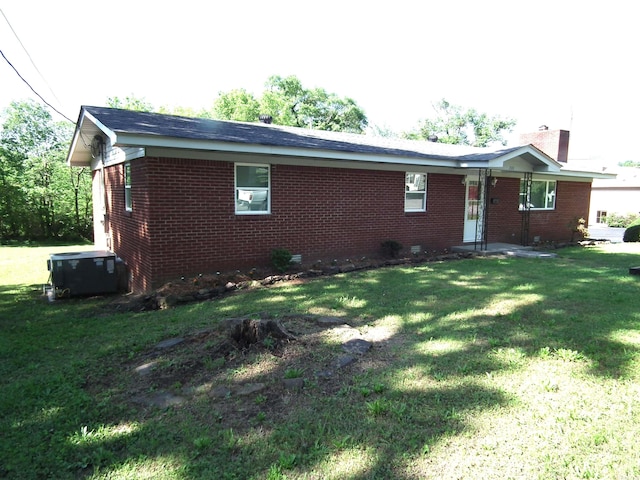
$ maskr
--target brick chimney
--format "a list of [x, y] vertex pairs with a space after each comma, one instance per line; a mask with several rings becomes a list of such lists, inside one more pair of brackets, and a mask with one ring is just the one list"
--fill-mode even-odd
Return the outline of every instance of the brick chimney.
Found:
[[546, 125], [542, 125], [537, 132], [522, 134], [520, 136], [520, 144], [531, 144], [539, 149], [558, 162], [566, 163], [568, 159], [569, 137], [570, 132], [566, 130], [549, 130]]

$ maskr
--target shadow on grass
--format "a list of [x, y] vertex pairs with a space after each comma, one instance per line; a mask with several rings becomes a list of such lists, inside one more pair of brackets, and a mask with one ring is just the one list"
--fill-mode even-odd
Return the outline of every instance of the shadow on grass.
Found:
[[[625, 332], [637, 332], [637, 282], [618, 270], [636, 256], [615, 256], [604, 262], [591, 257], [537, 261], [526, 259], [480, 259], [362, 272], [245, 294], [180, 310], [126, 317], [105, 317], [85, 346], [96, 351], [107, 336], [121, 335], [122, 346], [93, 356], [78, 356], [78, 347], [70, 348], [69, 363], [47, 364], [47, 350], [54, 351], [46, 328], [36, 329], [5, 320], [2, 327], [15, 329], [2, 343], [2, 360], [15, 353], [14, 372], [5, 370], [0, 404], [6, 441], [1, 450], [6, 478], [74, 477], [93, 473], [150, 474], [178, 478], [292, 478], [306, 474], [336, 478], [416, 478], [406, 471], [411, 460], [426, 454], [440, 442], [474, 428], [468, 420], [478, 413], [509, 408], [518, 401], [486, 380], [488, 374], [518, 370], [545, 351], [588, 359], [586, 374], [615, 378], [634, 374], [632, 364], [639, 353], [639, 346], [625, 337]], [[301, 348], [285, 361], [252, 371], [260, 356], [246, 356], [246, 366], [234, 364], [236, 371], [229, 373], [228, 382], [264, 382], [268, 388], [259, 395], [213, 399], [207, 395], [193, 397], [186, 403], [165, 409], [133, 404], [126, 393], [133, 378], [127, 360], [140, 354], [144, 336], [132, 324], [145, 324], [155, 338], [161, 333], [157, 324], [181, 322], [181, 329], [192, 330], [222, 318], [258, 311], [337, 314], [359, 329], [396, 322], [398, 329], [370, 352], [326, 382], [313, 375], [332, 361]], [[22, 321], [31, 315], [47, 315], [45, 307], [10, 300], [15, 287], [1, 287], [0, 313]], [[274, 379], [282, 378], [289, 367], [314, 361], [305, 371], [306, 387], [298, 393], [275, 387]], [[53, 326], [71, 329], [77, 321], [77, 306], [66, 304], [51, 310]], [[19, 333], [30, 351], [8, 348]], [[172, 365], [180, 372], [180, 358]], [[96, 382], [87, 388], [87, 377]]]

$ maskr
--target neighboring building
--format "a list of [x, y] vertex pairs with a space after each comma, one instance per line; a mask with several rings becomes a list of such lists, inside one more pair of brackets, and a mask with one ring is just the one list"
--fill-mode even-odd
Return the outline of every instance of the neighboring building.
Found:
[[302, 258], [303, 263], [360, 255], [375, 255], [384, 240], [394, 240], [415, 251], [442, 250], [469, 243], [482, 250], [490, 242], [528, 244], [535, 240], [564, 242], [573, 239], [572, 227], [579, 217], [588, 217], [592, 178], [609, 176], [572, 170], [530, 144], [510, 148], [490, 149], [294, 128], [274, 125], [209, 120], [97, 107], [82, 107], [68, 157], [69, 166], [91, 166], [93, 173], [95, 246], [112, 250], [128, 264], [132, 291], [147, 291], [172, 278], [203, 273], [268, 265], [271, 249], [285, 248]]
[[594, 179], [592, 189], [590, 201], [591, 205], [589, 219], [589, 225], [604, 223], [607, 215], [628, 215], [633, 214], [640, 215], [640, 168], [628, 167], [615, 167], [610, 170], [616, 173], [616, 178], [610, 179]]

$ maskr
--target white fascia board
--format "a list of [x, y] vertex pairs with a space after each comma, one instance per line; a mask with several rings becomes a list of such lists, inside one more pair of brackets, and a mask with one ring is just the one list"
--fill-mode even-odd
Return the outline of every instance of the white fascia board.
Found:
[[563, 176], [567, 176], [576, 178], [603, 179], [615, 179], [618, 175], [611, 173], [610, 174], [599, 172], [594, 172], [575, 170], [562, 170], [561, 173]]
[[533, 148], [529, 145], [525, 145], [518, 149], [496, 158], [489, 162], [490, 168], [504, 168], [506, 162], [515, 159], [524, 155], [529, 155], [535, 158], [540, 164], [536, 165], [530, 162], [532, 172], [541, 172], [545, 171], [552, 172], [561, 172], [562, 164], [554, 160], [549, 156], [538, 150]]
[[[109, 129], [92, 115], [85, 110], [82, 110], [76, 127], [67, 158], [67, 165], [80, 167], [91, 165], [90, 144], [93, 139], [84, 137], [93, 137], [96, 133], [101, 132], [108, 137], [112, 142], [116, 137], [115, 133]], [[79, 143], [81, 140], [82, 144]]]
[[83, 166], [78, 162], [73, 162], [72, 159], [74, 153], [77, 149], [79, 147], [78, 142], [80, 138], [80, 129], [76, 128], [67, 156], [66, 165], [70, 167], [73, 166]]
[[[86, 111], [84, 111], [83, 116], [88, 119], [101, 131], [109, 138], [112, 144], [116, 143], [117, 136], [115, 132], [109, 129], [92, 115]], [[84, 118], [83, 119], [84, 124]]]
[[595, 178], [606, 178], [608, 179], [615, 178], [615, 174], [612, 178], [611, 174], [604, 174], [596, 172], [592, 172], [568, 170], [562, 170], [559, 172], [534, 172], [534, 179], [539, 178], [546, 178], [554, 180], [563, 180], [579, 182], [591, 182]]
[[384, 155], [354, 152], [344, 152], [340, 151], [293, 147], [273, 146], [253, 144], [225, 142], [206, 140], [180, 139], [173, 138], [123, 134], [117, 134], [115, 145], [166, 148], [224, 152], [289, 157], [310, 158], [334, 160], [342, 160], [372, 163], [379, 163], [418, 166], [430, 166], [456, 168], [458, 159], [447, 160], [430, 158], [420, 158], [397, 155]]
[[[87, 162], [81, 160], [73, 159], [79, 156], [76, 152], [82, 147], [86, 149], [86, 144], [83, 139], [83, 145], [81, 146], [79, 142], [82, 138], [82, 130], [83, 130], [86, 113], [83, 109], [80, 116], [75, 128], [74, 133], [70, 147], [67, 156], [66, 162], [67, 166], [86, 166]], [[90, 158], [89, 161], [90, 164]]]

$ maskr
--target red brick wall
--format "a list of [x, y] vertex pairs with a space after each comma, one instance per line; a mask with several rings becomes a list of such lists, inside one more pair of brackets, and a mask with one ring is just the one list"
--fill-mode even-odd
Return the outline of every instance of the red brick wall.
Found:
[[152, 288], [151, 281], [154, 274], [153, 264], [150, 260], [153, 252], [151, 245], [152, 241], [149, 230], [149, 222], [146, 216], [148, 211], [152, 211], [149, 196], [147, 166], [145, 162], [133, 161], [131, 165], [131, 173], [132, 181], [135, 185], [131, 192], [132, 196], [133, 209], [130, 213], [125, 211], [124, 185], [124, 166], [121, 164], [106, 168], [107, 198], [107, 217], [110, 228], [109, 234], [111, 239], [113, 251], [124, 260], [127, 265], [132, 282], [131, 287], [136, 291], [147, 291]]
[[[541, 241], [549, 241], [566, 242], [572, 240], [572, 230], [571, 226], [576, 226], [578, 217], [587, 220], [589, 211], [590, 193], [591, 184], [586, 182], [574, 182], [558, 181], [556, 195], [556, 209], [551, 211], [531, 211], [530, 229], [531, 237], [540, 236]], [[573, 240], [578, 240], [577, 234]]]
[[493, 199], [498, 203], [493, 203], [489, 202], [488, 219], [488, 242], [501, 242], [517, 244], [521, 244], [522, 214], [519, 210], [520, 179], [516, 178], [498, 178], [498, 183], [494, 186], [489, 187], [488, 195], [490, 200]]
[[[357, 256], [372, 256], [378, 253], [381, 242], [388, 239], [399, 241], [407, 251], [411, 245], [421, 245], [423, 249], [439, 251], [462, 243], [465, 193], [461, 175], [428, 174], [427, 213], [404, 213], [405, 172], [394, 172], [279, 165], [271, 166], [271, 215], [235, 215], [234, 164], [230, 162], [157, 158], [142, 158], [131, 162], [133, 212], [124, 212], [123, 165], [108, 167], [108, 206], [113, 249], [129, 266], [134, 291], [147, 291], [170, 279], [219, 271], [267, 266], [272, 248], [284, 247], [294, 254], [301, 254], [305, 263]], [[490, 195], [499, 198], [499, 203], [490, 207], [489, 240], [519, 243], [521, 223], [518, 208], [519, 179], [501, 179]], [[547, 239], [547, 231], [553, 231], [558, 217], [562, 223], [581, 205], [588, 205], [589, 185], [560, 182], [558, 189], [558, 206], [568, 212], [531, 213], [531, 233]], [[566, 203], [560, 202], [565, 191], [572, 196]]]
[[[570, 225], [574, 225], [577, 218], [588, 218], [591, 184], [584, 182], [575, 182], [557, 181], [556, 205], [554, 210], [531, 210], [530, 215], [529, 233], [530, 237], [527, 243], [531, 243], [534, 237], [539, 236], [541, 241], [567, 242], [572, 240], [572, 232]], [[522, 213], [518, 210], [519, 204], [520, 180], [513, 178], [499, 178], [496, 187], [490, 187], [489, 194], [490, 198], [498, 198], [498, 204], [489, 204], [488, 242], [496, 242], [521, 243]], [[578, 239], [577, 235], [574, 240]]]

